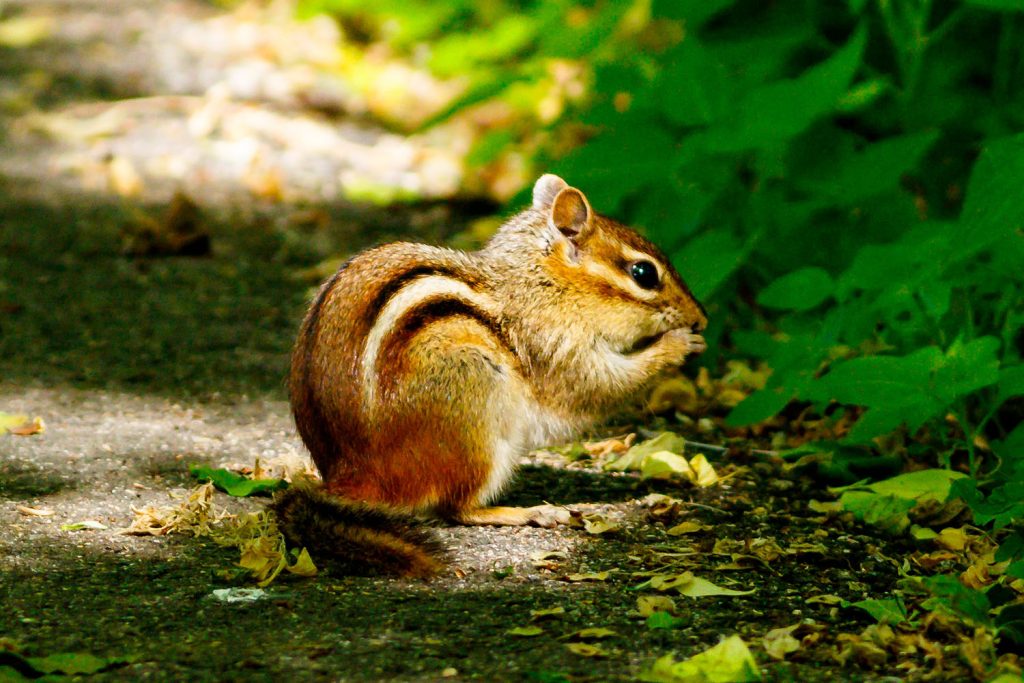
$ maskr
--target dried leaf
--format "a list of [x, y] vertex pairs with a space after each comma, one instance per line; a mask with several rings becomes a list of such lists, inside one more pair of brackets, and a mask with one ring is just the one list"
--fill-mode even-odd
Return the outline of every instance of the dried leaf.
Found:
[[288, 572], [299, 576], [310, 578], [317, 576], [318, 570], [313, 562], [311, 557], [306, 549], [302, 548], [301, 550], [292, 549], [291, 554], [295, 561], [286, 567]]
[[610, 575], [610, 571], [601, 571], [603, 572], [589, 573], [578, 573], [570, 574], [565, 577], [567, 581], [573, 582], [596, 581], [606, 581]]
[[793, 636], [793, 632], [800, 627], [800, 623], [792, 626], [773, 629], [768, 632], [764, 637], [762, 641], [763, 648], [768, 655], [774, 659], [779, 660], [785, 659], [785, 656], [800, 649], [801, 642]]
[[969, 537], [963, 527], [959, 528], [946, 528], [941, 530], [936, 539], [936, 543], [942, 547], [952, 551], [963, 551], [969, 542]]
[[51, 516], [55, 514], [53, 510], [42, 508], [38, 508], [27, 506], [18, 505], [14, 507], [19, 513], [25, 516], [31, 516], [42, 517]]
[[32, 421], [22, 425], [10, 428], [7, 430], [12, 434], [18, 436], [29, 436], [45, 432], [45, 425], [41, 417], [35, 417]]

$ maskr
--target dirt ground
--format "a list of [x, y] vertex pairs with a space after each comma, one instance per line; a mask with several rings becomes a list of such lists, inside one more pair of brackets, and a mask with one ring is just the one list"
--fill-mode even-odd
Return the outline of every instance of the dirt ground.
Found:
[[[834, 635], [864, 629], [867, 615], [811, 596], [884, 597], [896, 582], [900, 548], [843, 519], [826, 519], [808, 510], [808, 500], [827, 495], [808, 479], [784, 475], [776, 463], [733, 454], [714, 459], [732, 478], [710, 490], [651, 483], [542, 455], [532, 456], [502, 504], [597, 504], [626, 523], [622, 531], [597, 537], [571, 528], [437, 528], [451, 555], [450, 571], [430, 583], [334, 576], [328, 569], [315, 579], [281, 578], [256, 602], [229, 604], [216, 599], [214, 590], [252, 584], [231, 574], [238, 554], [201, 538], [123, 536], [134, 507], [171, 504], [193, 486], [188, 464], [226, 466], [304, 456], [283, 395], [288, 351], [314, 279], [301, 272], [323, 260], [399, 234], [436, 241], [462, 228], [479, 207], [453, 200], [465, 195], [454, 137], [406, 138], [363, 120], [363, 105], [339, 82], [310, 67], [336, 38], [328, 24], [273, 33], [274, 15], [225, 14], [198, 1], [21, 1], [3, 4], [9, 10], [52, 16], [57, 33], [39, 46], [0, 54], [0, 91], [29, 98], [31, 106], [6, 104], [0, 154], [0, 411], [43, 417], [47, 430], [34, 436], [0, 435], [0, 643], [33, 656], [75, 651], [135, 660], [96, 676], [100, 680], [604, 681], [633, 679], [660, 655], [692, 656], [734, 633], [747, 640], [769, 680], [898, 680], [899, 671], [840, 666]], [[689, 570], [726, 587], [757, 590], [742, 597], [677, 598], [677, 628], [652, 630], [635, 613], [643, 572]], [[160, 222], [174, 191], [183, 191], [199, 206], [198, 231], [209, 238], [209, 253], [139, 255], [133, 249], [142, 226]], [[772, 662], [758, 646], [767, 631], [803, 621], [821, 634], [790, 662]], [[339, 197], [354, 187], [394, 187], [424, 198], [401, 208], [376, 208]], [[567, 648], [580, 628], [611, 628], [617, 634], [599, 643], [604, 656], [586, 657]], [[513, 637], [507, 630], [532, 624], [531, 610], [565, 608], [534, 637]], [[685, 501], [676, 511], [658, 516], [641, 500], [657, 491]], [[738, 564], [716, 544], [724, 539], [746, 558], [770, 542], [781, 552]], [[691, 536], [669, 536], [665, 530], [686, 519], [709, 527]], [[255, 510], [264, 502], [216, 496], [218, 506]], [[65, 532], [61, 524], [96, 521], [107, 528]], [[603, 580], [570, 580], [572, 574], [609, 572]], [[277, 47], [270, 61], [243, 57]], [[25, 507], [50, 511], [50, 516], [24, 515]], [[40, 72], [48, 85], [32, 90]]]

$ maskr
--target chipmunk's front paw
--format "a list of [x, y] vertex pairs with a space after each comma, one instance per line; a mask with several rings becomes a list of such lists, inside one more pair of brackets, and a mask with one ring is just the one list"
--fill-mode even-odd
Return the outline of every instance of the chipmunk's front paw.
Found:
[[707, 347], [704, 339], [702, 335], [695, 333], [686, 328], [680, 328], [668, 331], [662, 336], [662, 341], [672, 349], [673, 355], [681, 360], [687, 356], [692, 355], [699, 354], [705, 351]]
[[553, 505], [541, 505], [525, 509], [529, 514], [529, 525], [547, 528], [554, 528], [560, 524], [564, 525], [569, 523], [571, 516], [571, 512], [566, 508]]

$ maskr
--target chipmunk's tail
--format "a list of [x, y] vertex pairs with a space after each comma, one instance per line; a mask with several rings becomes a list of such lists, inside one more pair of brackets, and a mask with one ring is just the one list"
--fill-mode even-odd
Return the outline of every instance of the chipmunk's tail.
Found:
[[277, 495], [271, 507], [276, 514], [278, 527], [291, 547], [306, 547], [315, 561], [325, 558], [330, 566], [347, 575], [374, 575], [387, 574], [408, 577], [427, 577], [437, 574], [444, 566], [442, 546], [432, 532], [414, 517], [378, 506], [348, 501], [332, 495], [319, 486], [300, 483]]

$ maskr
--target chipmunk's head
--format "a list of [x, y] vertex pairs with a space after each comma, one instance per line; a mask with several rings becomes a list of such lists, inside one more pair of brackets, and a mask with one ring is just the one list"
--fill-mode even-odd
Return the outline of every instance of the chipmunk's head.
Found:
[[666, 257], [656, 246], [630, 228], [595, 213], [583, 193], [557, 176], [548, 174], [541, 177], [534, 186], [532, 208], [538, 219], [544, 219], [543, 227], [550, 242], [548, 268], [571, 294], [582, 311], [592, 315], [602, 335], [622, 351], [628, 351], [642, 346], [668, 330], [686, 328], [695, 333], [701, 333], [707, 325], [706, 312]]

